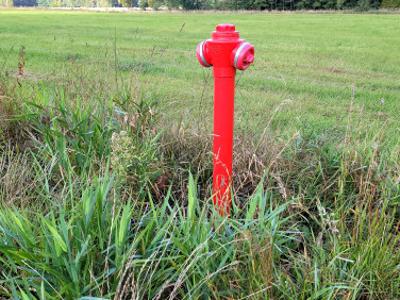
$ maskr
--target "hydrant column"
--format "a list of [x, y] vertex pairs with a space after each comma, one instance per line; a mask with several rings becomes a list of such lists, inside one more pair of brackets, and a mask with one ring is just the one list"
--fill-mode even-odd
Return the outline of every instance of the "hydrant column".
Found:
[[213, 146], [213, 160], [214, 164], [213, 179], [213, 197], [214, 203], [219, 209], [221, 213], [228, 212], [231, 202], [231, 185], [233, 149], [234, 114], [234, 88], [235, 78], [234, 75], [229, 77], [219, 77], [215, 76], [214, 81], [214, 123]]
[[221, 214], [229, 214], [231, 202], [232, 164], [234, 117], [234, 99], [235, 79], [236, 69], [243, 70], [247, 69], [254, 59], [254, 47], [240, 39], [234, 25], [230, 24], [221, 24], [216, 27], [211, 39], [201, 42], [197, 48], [196, 54], [200, 64], [205, 67], [213, 67], [214, 83], [214, 127], [213, 150], [213, 161], [214, 165], [213, 176], [213, 201], [217, 208]]

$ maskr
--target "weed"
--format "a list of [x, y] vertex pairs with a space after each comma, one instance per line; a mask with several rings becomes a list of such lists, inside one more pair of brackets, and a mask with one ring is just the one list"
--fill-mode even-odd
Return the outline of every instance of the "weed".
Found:
[[[131, 15], [61, 14], [74, 39], [64, 39], [57, 26], [53, 26], [57, 39], [43, 40], [39, 33], [59, 21], [61, 15], [46, 12], [47, 20], [38, 19], [43, 12], [18, 12], [27, 22], [20, 22], [27, 34], [32, 32], [25, 24], [38, 23], [32, 38], [26, 34], [23, 42], [29, 52], [29, 71], [39, 75], [27, 76], [25, 50], [0, 48], [0, 266], [0, 298], [79, 299], [354, 299], [400, 299], [399, 253], [399, 229], [400, 173], [396, 93], [396, 47], [387, 42], [384, 49], [372, 42], [385, 33], [396, 39], [393, 16], [326, 16], [240, 14], [234, 18], [244, 30], [250, 25], [259, 50], [256, 66], [237, 81], [233, 206], [230, 218], [223, 218], [216, 213], [211, 200], [211, 77], [193, 66], [193, 53], [187, 51], [204, 30], [202, 20], [219, 21], [220, 16], [207, 14], [172, 17], [168, 14], [153, 16], [137, 15], [142, 30], [133, 41], [125, 37]], [[0, 12], [6, 28], [13, 26], [15, 11]], [[171, 47], [169, 32], [180, 32], [181, 38]], [[83, 16], [92, 22], [84, 29], [75, 22]], [[19, 37], [4, 36], [4, 45], [16, 43]], [[14, 76], [17, 61], [24, 76]], [[334, 34], [342, 27], [346, 29], [347, 36]], [[341, 46], [340, 58], [330, 50]], [[166, 26], [154, 28], [154, 18]], [[267, 32], [256, 24], [269, 24]], [[108, 40], [104, 30], [115, 34]]]

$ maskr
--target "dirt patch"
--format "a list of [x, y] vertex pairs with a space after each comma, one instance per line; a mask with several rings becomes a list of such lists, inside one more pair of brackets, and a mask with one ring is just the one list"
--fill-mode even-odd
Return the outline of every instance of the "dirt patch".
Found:
[[323, 68], [322, 70], [325, 72], [337, 74], [344, 74], [349, 72], [345, 70], [337, 67], [336, 66], [332, 66], [332, 67]]

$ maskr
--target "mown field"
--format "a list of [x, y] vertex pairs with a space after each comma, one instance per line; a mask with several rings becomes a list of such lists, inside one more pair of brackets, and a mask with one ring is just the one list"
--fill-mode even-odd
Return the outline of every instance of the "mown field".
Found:
[[[33, 299], [184, 299], [400, 299], [399, 209], [400, 185], [400, 16], [395, 14], [283, 13], [99, 13], [28, 10], [0, 10], [0, 298]], [[234, 207], [230, 218], [221, 218], [213, 210], [210, 199], [212, 106], [212, 71], [200, 67], [195, 57], [196, 44], [209, 36], [215, 25], [224, 22], [234, 23], [243, 36], [256, 46], [256, 63], [237, 78], [234, 195]]]

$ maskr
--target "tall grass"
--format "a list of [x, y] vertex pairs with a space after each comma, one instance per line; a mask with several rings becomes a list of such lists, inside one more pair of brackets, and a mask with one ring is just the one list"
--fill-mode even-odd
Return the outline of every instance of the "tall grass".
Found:
[[109, 90], [105, 78], [100, 91], [88, 93], [81, 82], [63, 85], [35, 81], [33, 90], [21, 77], [22, 87], [18, 88], [13, 77], [2, 76], [0, 88], [0, 200], [0, 297], [19, 299], [208, 299], [396, 299], [400, 297], [398, 206], [400, 198], [399, 179], [399, 144], [386, 144], [384, 126], [372, 136], [368, 129], [353, 120], [354, 109], [349, 108], [348, 126], [342, 131], [318, 132], [308, 127], [302, 127], [287, 139], [277, 135], [268, 126], [260, 138], [247, 138], [239, 133], [236, 148], [234, 204], [230, 218], [222, 218], [213, 209], [210, 199], [210, 136], [200, 130], [195, 132], [181, 124], [177, 128], [169, 128], [157, 118], [157, 100], [121, 78], [118, 90]]
[[[135, 299], [220, 297], [230, 294], [245, 297], [249, 291], [260, 292], [271, 282], [263, 282], [264, 276], [269, 277], [273, 258], [278, 258], [286, 252], [285, 245], [292, 237], [280, 228], [289, 220], [281, 217], [286, 205], [275, 205], [261, 189], [249, 203], [249, 207], [235, 211], [232, 219], [221, 218], [209, 204], [201, 205], [197, 197], [195, 181], [191, 178], [188, 188], [188, 206], [184, 208], [167, 195], [162, 203], [156, 205], [151, 198], [147, 198], [148, 207], [144, 207], [140, 201], [133, 201], [123, 205], [112, 189], [112, 178], [106, 175], [81, 189], [82, 195], [72, 206], [65, 203], [55, 205], [47, 214], [22, 212], [12, 208], [3, 208], [0, 212], [2, 283], [2, 294], [16, 298], [65, 298], [96, 297], [123, 299], [131, 296]], [[254, 282], [241, 286], [247, 279], [254, 276]], [[254, 256], [247, 254], [248, 250], [257, 251]], [[239, 286], [232, 290], [232, 279]], [[266, 244], [257, 244], [261, 241]]]

